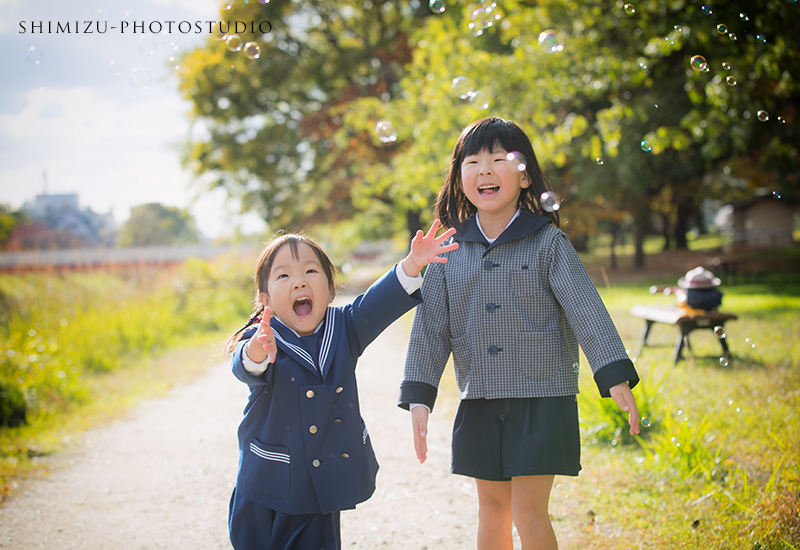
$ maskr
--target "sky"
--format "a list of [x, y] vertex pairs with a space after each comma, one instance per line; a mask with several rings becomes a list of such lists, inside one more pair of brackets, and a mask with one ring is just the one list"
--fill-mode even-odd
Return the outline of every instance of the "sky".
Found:
[[[261, 231], [265, 224], [254, 215], [238, 216], [238, 204], [228, 201], [223, 191], [208, 192], [203, 184], [180, 166], [180, 149], [194, 130], [190, 119], [191, 103], [181, 98], [171, 57], [203, 44], [208, 38], [208, 21], [220, 20], [218, 0], [0, 0], [0, 149], [0, 202], [18, 208], [38, 194], [78, 193], [81, 207], [104, 213], [112, 211], [117, 225], [127, 220], [132, 206], [153, 202], [191, 210], [201, 231], [209, 238], [225, 237], [238, 229], [247, 233]], [[182, 21], [202, 26], [203, 33], [181, 33], [176, 25]], [[70, 21], [70, 33], [56, 32], [59, 21], [63, 27]], [[132, 21], [145, 22], [145, 33], [140, 27], [134, 32]], [[87, 22], [91, 23], [92, 34], [85, 33]], [[167, 21], [176, 21], [170, 34]]]

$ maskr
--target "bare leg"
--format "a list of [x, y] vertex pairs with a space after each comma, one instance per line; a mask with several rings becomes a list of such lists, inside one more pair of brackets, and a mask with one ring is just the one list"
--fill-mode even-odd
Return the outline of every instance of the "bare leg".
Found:
[[478, 527], [477, 546], [478, 550], [512, 550], [513, 546], [511, 531], [512, 519], [512, 482], [506, 481], [490, 481], [475, 479], [478, 496]]
[[512, 478], [511, 485], [511, 504], [513, 515], [513, 519], [521, 539], [523, 550], [557, 550], [558, 544], [549, 516], [549, 499], [554, 479], [554, 475], [538, 475], [536, 476], [521, 476]]

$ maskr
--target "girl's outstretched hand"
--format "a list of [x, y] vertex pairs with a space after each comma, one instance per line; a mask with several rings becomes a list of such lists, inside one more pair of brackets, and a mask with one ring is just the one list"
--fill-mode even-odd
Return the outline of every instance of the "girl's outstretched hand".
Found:
[[262, 363], [266, 358], [270, 364], [274, 362], [277, 352], [277, 346], [273, 332], [269, 322], [271, 315], [271, 311], [269, 307], [265, 307], [260, 323], [256, 332], [246, 346], [245, 351], [250, 359], [257, 363]]
[[617, 403], [622, 410], [628, 412], [629, 416], [630, 435], [639, 434], [639, 414], [635, 399], [627, 382], [623, 382], [610, 388], [610, 395]]
[[426, 440], [429, 411], [426, 406], [418, 406], [411, 409], [412, 426], [415, 452], [420, 463], [424, 463], [427, 455], [427, 444]]
[[459, 245], [455, 242], [442, 247], [442, 243], [455, 233], [455, 228], [450, 228], [437, 238], [436, 233], [441, 225], [440, 221], [436, 218], [426, 235], [420, 229], [411, 242], [411, 249], [408, 255], [403, 261], [402, 268], [409, 277], [416, 277], [420, 272], [422, 268], [430, 263], [435, 262], [442, 263], [447, 262], [447, 258], [439, 256], [440, 254], [457, 249]]

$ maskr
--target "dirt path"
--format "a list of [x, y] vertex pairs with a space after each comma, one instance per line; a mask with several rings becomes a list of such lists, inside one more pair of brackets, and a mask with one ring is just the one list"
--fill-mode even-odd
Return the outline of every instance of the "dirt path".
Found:
[[[23, 550], [36, 548], [102, 550], [230, 548], [226, 524], [228, 499], [234, 482], [238, 458], [236, 432], [248, 390], [232, 376], [227, 363], [220, 363], [190, 384], [175, 388], [168, 396], [143, 405], [123, 420], [87, 433], [73, 451], [54, 457], [50, 477], [25, 482], [17, 495], [0, 508], [0, 548]], [[430, 421], [429, 460], [420, 466], [414, 458], [408, 414], [395, 406], [404, 360], [408, 325], [398, 321], [370, 346], [359, 364], [359, 382], [363, 415], [369, 427], [381, 467], [376, 494], [355, 510], [342, 513], [343, 545], [344, 549], [449, 549], [475, 548], [475, 486], [469, 479], [449, 474], [449, 442], [456, 397], [443, 397]], [[568, 493], [573, 480], [559, 477], [551, 510], [562, 548], [579, 547], [575, 538], [576, 521], [563, 519], [571, 514], [578, 518], [583, 505], [558, 498]]]

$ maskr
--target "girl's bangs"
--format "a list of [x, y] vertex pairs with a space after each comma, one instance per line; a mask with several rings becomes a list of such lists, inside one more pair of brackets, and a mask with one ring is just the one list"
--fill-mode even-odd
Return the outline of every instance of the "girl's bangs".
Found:
[[499, 145], [506, 151], [511, 151], [520, 150], [520, 144], [515, 144], [513, 127], [504, 119], [497, 118], [490, 119], [478, 124], [469, 131], [464, 137], [462, 151], [462, 159], [468, 156], [478, 154], [481, 150], [493, 151], [495, 145]]

